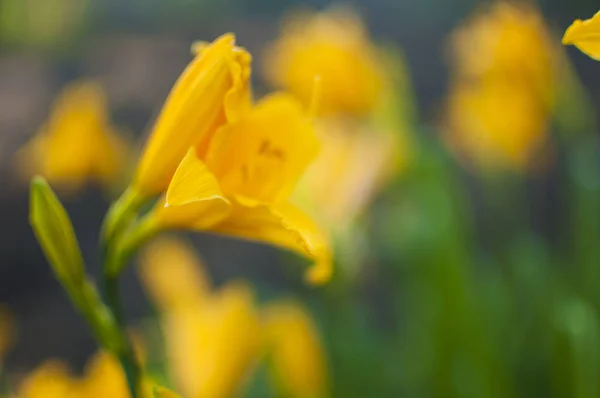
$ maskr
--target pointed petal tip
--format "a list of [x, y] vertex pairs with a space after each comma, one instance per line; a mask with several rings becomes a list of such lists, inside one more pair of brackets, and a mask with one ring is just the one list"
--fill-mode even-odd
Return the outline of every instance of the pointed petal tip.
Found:
[[568, 27], [562, 39], [562, 44], [565, 45], [570, 45], [574, 44], [574, 31], [579, 28], [579, 27], [582, 23], [582, 20], [578, 19], [577, 19]]
[[333, 270], [332, 266], [331, 259], [327, 258], [328, 259], [322, 259], [318, 261], [306, 271], [305, 278], [308, 283], [314, 286], [321, 286], [325, 284], [330, 281], [332, 276]]

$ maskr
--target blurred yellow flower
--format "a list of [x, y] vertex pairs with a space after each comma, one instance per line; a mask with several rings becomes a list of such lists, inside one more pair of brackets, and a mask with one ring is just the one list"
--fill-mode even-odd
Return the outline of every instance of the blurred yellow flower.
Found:
[[72, 393], [76, 385], [76, 380], [72, 377], [66, 364], [57, 360], [49, 360], [39, 366], [30, 374], [25, 378], [18, 391], [18, 398], [58, 398], [73, 397]]
[[451, 132], [447, 139], [454, 149], [467, 156], [471, 162], [484, 167], [502, 166], [515, 170], [527, 170], [531, 165], [532, 159], [544, 142], [549, 127], [548, 111], [526, 91], [515, 87], [509, 87], [499, 83], [490, 83], [483, 86], [455, 86], [448, 97], [448, 109]]
[[107, 397], [122, 398], [129, 398], [130, 396], [127, 383], [121, 367], [117, 359], [108, 353], [104, 352], [98, 352], [87, 365], [85, 370], [84, 377], [77, 382], [76, 395], [80, 397], [93, 398], [103, 398]]
[[331, 274], [331, 254], [327, 239], [310, 217], [289, 202], [288, 198], [306, 167], [316, 156], [319, 146], [311, 121], [304, 113], [301, 105], [290, 96], [283, 94], [272, 94], [261, 101], [237, 121], [226, 125], [217, 131], [210, 141], [189, 151], [175, 173], [167, 192], [164, 204], [159, 202], [149, 219], [157, 224], [157, 228], [187, 228], [207, 231], [268, 243], [288, 249], [315, 260], [315, 264], [308, 270], [307, 279], [315, 283], [327, 281]]
[[23, 178], [28, 181], [34, 174], [41, 174], [51, 183], [67, 193], [77, 192], [89, 179], [110, 188], [122, 175], [127, 153], [127, 146], [114, 127], [110, 124], [105, 95], [101, 87], [95, 82], [85, 81], [73, 83], [66, 87], [56, 100], [49, 119], [42, 127], [37, 135], [30, 140], [16, 155], [17, 166]]
[[358, 122], [354, 120], [341, 118], [328, 118], [320, 120], [317, 124], [317, 129], [323, 145], [321, 152], [314, 163], [310, 165], [293, 196], [293, 200], [306, 207], [317, 220], [331, 231], [344, 231], [368, 205], [375, 193], [399, 171], [400, 154], [401, 150], [398, 137], [392, 132], [381, 129], [375, 126]]
[[591, 18], [584, 21], [578, 19], [566, 30], [562, 42], [565, 45], [574, 45], [587, 55], [596, 60], [600, 60], [600, 11]]
[[328, 396], [328, 378], [326, 360], [317, 330], [308, 312], [298, 303], [290, 301], [283, 301], [267, 305], [264, 309], [264, 337], [271, 362], [273, 374], [277, 385], [283, 389], [284, 395], [294, 398], [322, 398]]
[[250, 96], [249, 83], [251, 56], [244, 49], [235, 46], [235, 38], [233, 34], [226, 34], [216, 39], [213, 43], [194, 46], [195, 57], [179, 78], [168, 97], [157, 120], [152, 134], [140, 159], [131, 188], [144, 198], [157, 195], [165, 191], [174, 172], [190, 147], [197, 146], [199, 152], [205, 151], [208, 143], [219, 126], [227, 122], [235, 121], [249, 104]]
[[285, 25], [280, 38], [268, 48], [264, 64], [267, 78], [275, 85], [289, 90], [307, 102], [311, 99], [315, 76], [319, 76], [322, 83], [322, 103], [319, 109], [323, 114], [340, 112], [361, 115], [369, 113], [378, 103], [384, 83], [383, 73], [377, 59], [377, 52], [369, 41], [367, 34], [360, 18], [349, 9], [335, 8], [323, 13], [300, 13], [291, 17]]
[[373, 196], [407, 164], [410, 153], [409, 134], [412, 120], [412, 94], [404, 60], [398, 50], [389, 47], [377, 48], [370, 40], [359, 16], [348, 8], [338, 7], [322, 13], [296, 13], [285, 23], [281, 38], [268, 48], [265, 66], [267, 77], [271, 83], [286, 88], [307, 102], [313, 102], [313, 82], [316, 76], [320, 79], [316, 104], [310, 104], [320, 117], [316, 124], [319, 137], [323, 145], [317, 160], [311, 164], [301, 180], [292, 200], [308, 210], [322, 225], [339, 237], [369, 203]]
[[[18, 391], [18, 398], [104, 398], [108, 397], [115, 398], [130, 398], [129, 391], [124, 374], [118, 360], [108, 353], [100, 351], [90, 360], [82, 377], [73, 376], [66, 364], [58, 360], [49, 360], [36, 368], [31, 374], [27, 375]], [[143, 398], [152, 398], [152, 389], [149, 381], [145, 380], [143, 384], [143, 391], [138, 395]]]
[[201, 260], [190, 246], [175, 238], [162, 237], [155, 240], [141, 252], [140, 257], [141, 268], [140, 275], [144, 285], [149, 291], [155, 303], [163, 313], [191, 307], [196, 310], [198, 305], [202, 302], [204, 297], [210, 292], [210, 281], [205, 273]]
[[[202, 273], [202, 266], [199, 260], [194, 260], [192, 251], [184, 245], [172, 240], [160, 240], [155, 244], [151, 244], [143, 255], [140, 270], [146, 288], [158, 306], [164, 310], [162, 320], [163, 329], [165, 336], [166, 354], [173, 378], [178, 388], [186, 397], [223, 398], [234, 396], [257, 360], [260, 348], [260, 330], [258, 313], [255, 308], [252, 290], [244, 283], [231, 283], [217, 291], [206, 290], [206, 278]], [[187, 304], [178, 302], [173, 306], [175, 296], [181, 286], [183, 296], [190, 300]], [[199, 289], [193, 294], [194, 286]], [[161, 268], [158, 261], [164, 261]]]
[[466, 23], [454, 32], [451, 43], [453, 65], [447, 108], [447, 140], [456, 151], [478, 166], [485, 168], [501, 168], [523, 171], [535, 166], [536, 156], [546, 143], [549, 120], [555, 98], [557, 73], [559, 62], [557, 50], [537, 9], [529, 3], [517, 4], [499, 1], [475, 15]]

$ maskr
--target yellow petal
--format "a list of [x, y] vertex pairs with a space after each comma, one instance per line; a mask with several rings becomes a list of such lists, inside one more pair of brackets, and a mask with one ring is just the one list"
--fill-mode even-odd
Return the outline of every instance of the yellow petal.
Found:
[[580, 20], [576, 20], [566, 31], [562, 41], [563, 45], [574, 45], [593, 59], [600, 60], [600, 11], [591, 18], [584, 21]]
[[260, 330], [258, 314], [255, 308], [253, 293], [248, 285], [241, 283], [232, 283], [213, 295], [202, 305], [188, 311], [179, 312], [166, 316], [164, 325], [167, 356], [172, 367], [172, 373], [176, 384], [184, 396], [205, 398], [228, 397], [235, 396], [235, 392], [239, 390], [242, 383], [249, 374], [258, 358], [260, 346]]
[[242, 49], [235, 47], [235, 36], [226, 33], [200, 52], [181, 75], [166, 101], [140, 161], [133, 184], [146, 196], [153, 196], [165, 191], [174, 172], [190, 147], [208, 141], [220, 123], [239, 116], [241, 106], [246, 108], [249, 88], [248, 83], [250, 72], [250, 56]]
[[267, 79], [277, 86], [291, 91], [308, 104], [311, 98], [315, 76], [320, 76], [322, 83], [322, 113], [337, 113], [342, 112], [363, 115], [371, 111], [378, 101], [385, 79], [376, 51], [367, 36], [360, 18], [350, 9], [339, 7], [323, 13], [295, 15], [285, 24], [280, 38], [268, 48], [265, 65]]
[[328, 380], [326, 360], [317, 328], [307, 310], [297, 302], [291, 301], [282, 301], [265, 306], [263, 314], [266, 344], [273, 374], [276, 380], [276, 385], [281, 385], [285, 396], [298, 398], [311, 397], [317, 398], [326, 396]]
[[308, 167], [292, 197], [295, 203], [302, 204], [310, 213], [315, 215], [321, 224], [331, 230], [345, 230], [365, 208], [386, 182], [397, 174], [398, 153], [401, 149], [398, 141], [397, 134], [387, 131], [346, 120], [330, 119], [321, 121], [318, 125], [322, 145], [322, 149], [315, 161]]
[[[76, 388], [69, 397], [102, 398], [110, 397], [113, 398], [130, 398], [129, 388], [122, 368], [117, 358], [106, 352], [102, 351], [98, 351], [86, 365], [83, 376], [77, 380]], [[142, 398], [149, 398], [153, 396], [151, 383], [147, 376], [143, 378], [138, 396]]]
[[18, 396], [26, 398], [60, 398], [69, 397], [75, 385], [75, 380], [71, 375], [67, 366], [64, 362], [57, 360], [48, 360], [38, 367], [31, 373], [27, 376], [19, 390]]
[[206, 164], [218, 179], [222, 189], [228, 195], [241, 195], [262, 201], [281, 201], [288, 197], [305, 169], [318, 153], [319, 145], [311, 122], [305, 113], [301, 104], [291, 96], [281, 93], [277, 93], [269, 96], [260, 101], [253, 110], [238, 121], [221, 129], [216, 133], [206, 158]]
[[201, 303], [203, 298], [210, 291], [210, 281], [204, 272], [204, 267], [201, 260], [190, 246], [181, 241], [174, 238], [161, 238], [153, 242], [142, 252], [139, 271], [141, 275], [144, 286], [161, 310], [165, 311], [197, 306]]
[[86, 366], [84, 375], [79, 386], [79, 396], [90, 398], [101, 398], [105, 397], [124, 398], [129, 398], [130, 396], [126, 379], [118, 360], [109, 353], [100, 351], [94, 355]]
[[247, 198], [237, 197], [234, 204], [232, 214], [224, 221], [211, 228], [213, 232], [266, 243], [281, 247], [295, 252], [310, 259], [314, 260], [314, 264], [307, 270], [306, 277], [309, 282], [317, 284], [327, 282], [332, 274], [332, 260], [328, 238], [311, 218], [291, 204], [287, 203], [272, 205], [261, 203]]
[[78, 81], [67, 86], [56, 99], [49, 119], [34, 138], [17, 154], [17, 164], [24, 176], [31, 177], [31, 173], [43, 175], [64, 193], [75, 193], [88, 181], [93, 180], [109, 187], [122, 176], [127, 154], [127, 144], [111, 124], [108, 113], [106, 97], [101, 86], [93, 81]]
[[164, 227], [192, 227], [200, 229], [205, 229], [226, 217], [230, 210], [230, 203], [224, 196], [215, 177], [206, 166], [196, 155], [192, 148], [187, 154], [177, 169], [169, 186], [164, 205], [157, 204], [156, 213]]

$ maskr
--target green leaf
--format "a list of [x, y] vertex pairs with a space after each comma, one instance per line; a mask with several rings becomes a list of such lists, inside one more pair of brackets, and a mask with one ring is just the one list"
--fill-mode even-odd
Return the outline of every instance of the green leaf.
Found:
[[46, 257], [58, 279], [68, 288], [73, 289], [82, 284], [84, 280], [84, 266], [82, 257], [72, 225], [68, 215], [64, 208], [44, 178], [38, 176], [33, 178], [30, 189], [30, 223]]

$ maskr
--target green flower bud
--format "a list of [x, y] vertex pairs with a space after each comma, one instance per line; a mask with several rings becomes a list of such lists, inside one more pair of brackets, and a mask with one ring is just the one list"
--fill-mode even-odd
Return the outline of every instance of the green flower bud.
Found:
[[58, 279], [67, 289], [75, 289], [84, 282], [84, 265], [82, 257], [72, 225], [68, 215], [64, 208], [44, 178], [38, 176], [33, 178], [30, 189], [30, 223], [46, 257]]

